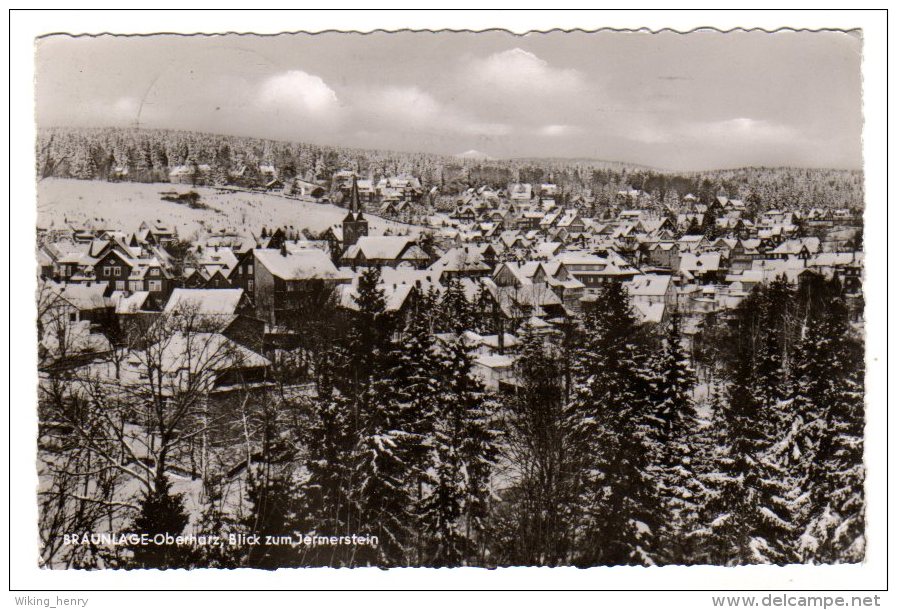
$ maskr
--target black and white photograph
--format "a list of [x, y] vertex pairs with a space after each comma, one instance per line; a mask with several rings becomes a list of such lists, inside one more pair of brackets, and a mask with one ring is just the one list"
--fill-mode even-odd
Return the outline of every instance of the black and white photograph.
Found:
[[54, 31], [33, 38], [34, 201], [15, 201], [33, 212], [34, 255], [19, 253], [35, 286], [36, 396], [13, 405], [37, 421], [33, 453], [15, 457], [34, 471], [34, 492], [37, 567], [46, 571], [242, 570], [456, 568], [498, 572], [503, 568], [862, 566], [869, 550], [867, 468], [867, 412], [886, 406], [867, 402], [867, 335], [867, 284], [866, 264], [867, 183], [864, 171], [864, 31], [851, 25], [814, 29], [627, 29], [299, 31], [300, 18], [272, 34], [210, 30], [200, 34]]

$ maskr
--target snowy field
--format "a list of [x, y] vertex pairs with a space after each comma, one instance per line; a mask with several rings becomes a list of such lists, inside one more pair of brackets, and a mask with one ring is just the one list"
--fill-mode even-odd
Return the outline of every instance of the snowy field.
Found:
[[[228, 228], [247, 229], [259, 233], [262, 227], [292, 226], [296, 228], [319, 232], [342, 222], [347, 212], [338, 206], [299, 201], [267, 193], [223, 192], [213, 188], [163, 183], [120, 183], [49, 178], [38, 182], [38, 226], [44, 228], [61, 228], [66, 221], [81, 223], [90, 220], [131, 232], [137, 229], [143, 220], [158, 219], [175, 227], [183, 239], [215, 229]], [[370, 222], [370, 235], [380, 235], [389, 230], [394, 234], [418, 233], [419, 228], [366, 214]], [[161, 200], [161, 193], [173, 191], [185, 193], [194, 189], [201, 197], [200, 202], [210, 209], [191, 209], [187, 205]]]

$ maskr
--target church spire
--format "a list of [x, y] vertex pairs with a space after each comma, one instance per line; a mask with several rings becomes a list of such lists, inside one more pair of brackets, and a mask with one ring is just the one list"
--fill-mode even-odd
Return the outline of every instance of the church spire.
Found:
[[350, 195], [350, 211], [354, 214], [360, 214], [361, 210], [360, 199], [357, 183], [357, 177], [353, 173]]
[[349, 206], [350, 210], [342, 224], [342, 233], [343, 249], [356, 244], [359, 238], [368, 235], [368, 221], [363, 217], [357, 183], [357, 176], [353, 175], [350, 196]]

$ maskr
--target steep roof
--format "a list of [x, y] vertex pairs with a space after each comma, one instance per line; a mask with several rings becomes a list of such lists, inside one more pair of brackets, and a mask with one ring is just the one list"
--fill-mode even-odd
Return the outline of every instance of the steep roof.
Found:
[[809, 237], [807, 238], [786, 240], [770, 252], [777, 254], [799, 254], [803, 247], [807, 248], [808, 252], [812, 254], [818, 252], [820, 248], [820, 239], [817, 237]]
[[149, 292], [145, 291], [139, 291], [131, 293], [127, 293], [122, 291], [114, 291], [109, 298], [114, 305], [116, 314], [125, 314], [134, 313], [142, 311], [145, 304], [149, 296]]
[[233, 289], [196, 289], [176, 288], [172, 293], [164, 309], [164, 313], [170, 313], [185, 309], [194, 310], [197, 315], [231, 315], [235, 314], [243, 294], [243, 290], [239, 288]]
[[431, 288], [438, 290], [442, 289], [440, 282], [442, 270], [433, 268], [422, 270], [406, 268], [394, 268], [386, 266], [381, 269], [381, 283], [385, 285], [402, 285], [417, 286], [425, 291]]
[[284, 252], [276, 249], [258, 249], [253, 252], [257, 262], [262, 265], [274, 276], [287, 281], [318, 279], [339, 280], [348, 279], [345, 273], [341, 272], [333, 263], [329, 257], [321, 250], [311, 248]]
[[625, 284], [628, 291], [631, 296], [662, 296], [666, 294], [670, 286], [671, 280], [671, 276], [658, 274], [646, 274], [635, 277]]
[[647, 303], [636, 301], [634, 304], [634, 312], [639, 319], [644, 322], [659, 323], [663, 317], [665, 309], [665, 303]]
[[345, 253], [344, 258], [351, 259], [358, 257], [359, 253], [363, 253], [364, 257], [369, 260], [396, 260], [401, 258], [411, 260], [426, 260], [428, 256], [417, 248], [411, 251], [414, 244], [414, 238], [405, 236], [364, 236], [359, 238], [358, 242]]
[[682, 253], [679, 263], [679, 269], [683, 271], [695, 272], [696, 271], [717, 271], [720, 267], [721, 254], [718, 252], [708, 252], [698, 255], [691, 253]]
[[91, 284], [67, 284], [59, 288], [54, 288], [58, 293], [60, 297], [78, 309], [83, 310], [101, 309], [110, 306], [110, 301], [103, 295], [108, 285], [105, 283], [95, 283]]
[[[408, 297], [414, 289], [413, 285], [403, 284], [387, 284], [385, 285], [381, 283], [378, 287], [381, 289], [385, 303], [385, 310], [392, 312], [399, 311], [403, 306]], [[350, 285], [342, 285], [338, 287], [341, 306], [353, 310], [358, 310], [357, 295], [358, 297], [357, 283]]]
[[430, 267], [435, 270], [438, 269], [444, 271], [489, 271], [489, 266], [483, 261], [482, 250], [475, 247], [467, 246], [449, 249], [444, 255]]
[[243, 368], [269, 366], [270, 362], [267, 358], [233, 341], [221, 334], [212, 332], [184, 333], [179, 331], [166, 338], [164, 344], [160, 344], [159, 362], [163, 371], [169, 373], [188, 368], [195, 373], [213, 371], [217, 372], [237, 367]]
[[212, 248], [207, 248], [203, 250], [202, 254], [197, 257], [198, 264], [203, 265], [219, 265], [228, 269], [235, 267], [238, 263], [238, 259], [232, 249], [228, 247], [217, 247], [213, 246]]

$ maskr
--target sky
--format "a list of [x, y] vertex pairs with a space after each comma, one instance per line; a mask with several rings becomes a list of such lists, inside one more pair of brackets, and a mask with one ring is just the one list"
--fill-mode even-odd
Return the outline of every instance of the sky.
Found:
[[635, 163], [663, 169], [694, 170], [749, 166], [862, 168], [861, 36], [840, 32], [696, 32], [692, 33], [554, 32], [518, 36], [505, 32], [463, 33], [439, 32], [293, 34], [273, 36], [46, 37], [36, 40], [36, 118], [38, 126], [130, 126], [179, 129], [353, 147], [452, 154], [475, 150], [497, 158], [520, 157], [586, 158]]

